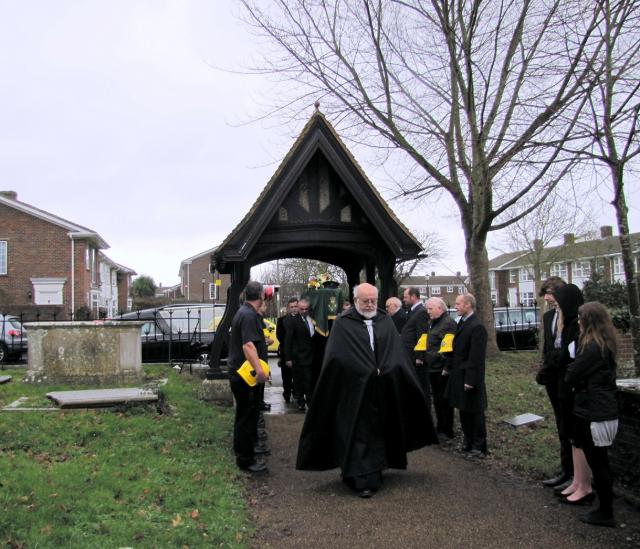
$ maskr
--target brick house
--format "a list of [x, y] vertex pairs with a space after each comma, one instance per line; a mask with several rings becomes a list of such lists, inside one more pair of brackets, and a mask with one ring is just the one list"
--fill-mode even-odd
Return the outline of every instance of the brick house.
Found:
[[[574, 234], [565, 234], [561, 245], [544, 248], [538, 256], [540, 260], [541, 281], [550, 276], [558, 276], [582, 288], [596, 268], [606, 280], [612, 282], [625, 280], [620, 247], [619, 238], [613, 235], [612, 226], [602, 226], [600, 230], [600, 238], [577, 242]], [[501, 306], [508, 304], [512, 306], [535, 306], [539, 284], [534, 279], [534, 255], [531, 251], [522, 250], [499, 255], [489, 261], [489, 275], [492, 300], [496, 305]], [[640, 250], [640, 233], [630, 234], [635, 260], [635, 268], [638, 273]]]
[[437, 275], [433, 271], [429, 275], [421, 276], [411, 276], [404, 279], [399, 286], [399, 295], [401, 296], [406, 288], [411, 287], [416, 287], [419, 289], [422, 301], [424, 302], [431, 297], [438, 297], [444, 300], [450, 308], [454, 306], [455, 300], [457, 296], [468, 292], [467, 287], [469, 280], [467, 276], [458, 272], [454, 275]]
[[[180, 280], [180, 290], [184, 299], [188, 302], [204, 302], [215, 301], [218, 303], [226, 303], [227, 299], [227, 290], [230, 284], [230, 274], [217, 275], [211, 271], [211, 257], [217, 248], [213, 248], [183, 260], [180, 264], [179, 274]], [[216, 275], [220, 281], [220, 285], [216, 286], [215, 281]]]
[[0, 196], [0, 306], [1, 312], [34, 315], [38, 312], [44, 320], [55, 314], [58, 319], [68, 319], [74, 316], [92, 317], [111, 316], [120, 310], [127, 310], [130, 281], [134, 271], [111, 260], [104, 252], [109, 246], [98, 233], [18, 200], [15, 191], [1, 191]]

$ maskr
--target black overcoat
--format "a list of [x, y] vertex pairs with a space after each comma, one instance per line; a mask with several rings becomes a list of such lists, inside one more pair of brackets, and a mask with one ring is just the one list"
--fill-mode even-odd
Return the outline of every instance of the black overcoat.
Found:
[[[460, 321], [455, 335], [447, 385], [445, 392], [445, 397], [451, 406], [467, 412], [478, 412], [487, 408], [487, 401], [485, 381], [485, 364], [487, 340], [487, 331], [475, 313], [464, 321]], [[470, 385], [474, 388], [465, 392], [464, 384]]]
[[296, 468], [304, 470], [324, 470], [340, 467], [345, 477], [368, 474], [388, 467], [402, 469], [407, 465], [406, 452], [437, 442], [437, 438], [423, 391], [407, 358], [393, 322], [385, 312], [381, 311], [374, 317], [375, 352], [371, 349], [368, 332], [361, 316], [353, 308], [338, 317], [329, 336], [323, 365], [310, 408], [307, 413], [300, 438]]

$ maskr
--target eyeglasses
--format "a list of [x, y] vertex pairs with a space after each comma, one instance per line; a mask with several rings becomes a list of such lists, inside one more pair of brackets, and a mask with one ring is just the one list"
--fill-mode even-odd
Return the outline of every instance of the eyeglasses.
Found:
[[358, 301], [366, 305], [373, 305], [377, 304], [377, 298], [372, 299], [368, 299], [356, 298]]

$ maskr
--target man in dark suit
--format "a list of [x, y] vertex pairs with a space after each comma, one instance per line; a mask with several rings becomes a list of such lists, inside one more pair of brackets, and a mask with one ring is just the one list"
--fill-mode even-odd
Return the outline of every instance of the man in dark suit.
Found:
[[485, 412], [487, 404], [485, 381], [485, 363], [487, 340], [487, 331], [475, 313], [476, 300], [472, 294], [463, 294], [456, 298], [455, 307], [460, 318], [454, 339], [451, 365], [447, 372], [449, 376], [445, 396], [452, 407], [459, 409], [461, 427], [464, 438], [462, 451], [471, 457], [483, 457], [487, 452]]
[[391, 297], [386, 300], [385, 307], [386, 311], [391, 318], [395, 326], [398, 333], [401, 333], [402, 329], [406, 323], [408, 318], [407, 311], [402, 308], [402, 303], [400, 299], [396, 297]]
[[298, 314], [292, 317], [291, 321], [287, 326], [285, 341], [285, 365], [293, 369], [293, 382], [299, 411], [304, 411], [312, 397], [312, 367], [313, 369], [315, 343], [314, 339], [315, 333], [315, 328], [309, 313], [309, 302], [305, 299], [299, 299], [298, 304]]
[[286, 314], [277, 319], [276, 328], [276, 336], [279, 342], [278, 353], [279, 358], [278, 365], [281, 369], [281, 374], [283, 385], [283, 396], [285, 401], [289, 404], [293, 389], [293, 375], [292, 368], [286, 365], [287, 360], [285, 350], [285, 345], [287, 326], [291, 323], [293, 316], [297, 314], [298, 306], [298, 298], [292, 298], [288, 300]]
[[544, 385], [553, 408], [560, 445], [561, 473], [543, 481], [544, 485], [550, 487], [561, 486], [571, 481], [573, 474], [572, 448], [570, 440], [562, 426], [562, 408], [560, 403], [558, 358], [562, 350], [557, 348], [554, 343], [558, 333], [558, 313], [557, 304], [553, 294], [561, 287], [567, 284], [561, 277], [551, 276], [542, 283], [539, 294], [544, 299], [548, 309], [543, 316], [543, 351], [542, 364], [536, 376], [537, 383]]
[[405, 288], [403, 295], [403, 301], [406, 307], [409, 309], [406, 322], [400, 334], [406, 352], [415, 370], [426, 397], [429, 408], [431, 403], [431, 394], [428, 368], [424, 361], [424, 354], [422, 351], [418, 352], [414, 350], [418, 341], [423, 334], [427, 333], [429, 321], [426, 310], [420, 298], [420, 293], [418, 288], [415, 287]]

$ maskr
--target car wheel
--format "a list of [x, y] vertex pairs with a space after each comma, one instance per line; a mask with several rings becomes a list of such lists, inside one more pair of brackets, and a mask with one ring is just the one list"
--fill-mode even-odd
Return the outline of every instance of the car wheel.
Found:
[[210, 360], [210, 356], [208, 352], [203, 352], [198, 355], [197, 359], [200, 364], [205, 365], [209, 365]]
[[2, 364], [6, 362], [8, 358], [8, 349], [4, 343], [0, 343], [0, 364]]

